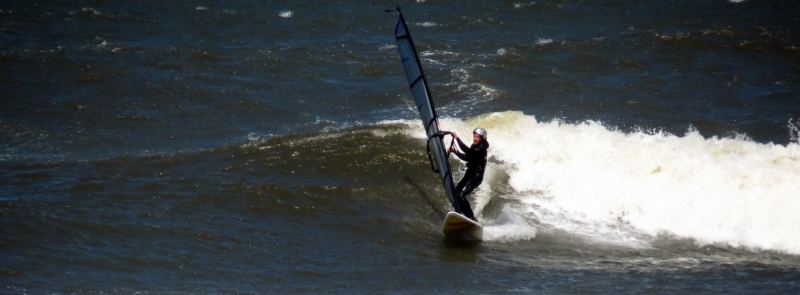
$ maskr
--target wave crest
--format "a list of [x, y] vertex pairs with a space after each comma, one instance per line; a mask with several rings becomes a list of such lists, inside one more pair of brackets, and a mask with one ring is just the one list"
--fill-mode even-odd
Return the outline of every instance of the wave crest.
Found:
[[[441, 128], [467, 134], [477, 125], [489, 130], [490, 153], [495, 169], [504, 169], [512, 195], [503, 198], [511, 198], [526, 206], [510, 205], [497, 217], [485, 217], [487, 223], [497, 227], [503, 226], [503, 218], [506, 230], [496, 232], [488, 238], [500, 240], [528, 239], [536, 235], [535, 229], [521, 236], [518, 228], [531, 222], [530, 218], [510, 218], [508, 214], [519, 216], [539, 216], [535, 221], [541, 227], [553, 227], [598, 241], [641, 247], [664, 235], [691, 239], [700, 245], [721, 244], [734, 247], [800, 254], [800, 214], [800, 202], [796, 197], [800, 184], [800, 145], [793, 143], [782, 145], [757, 143], [743, 136], [728, 138], [705, 138], [691, 128], [682, 136], [659, 131], [624, 132], [611, 129], [598, 122], [589, 121], [576, 124], [559, 121], [539, 122], [535, 117], [514, 111], [488, 114], [466, 120], [441, 119]], [[487, 194], [489, 189], [482, 189], [476, 197]]]

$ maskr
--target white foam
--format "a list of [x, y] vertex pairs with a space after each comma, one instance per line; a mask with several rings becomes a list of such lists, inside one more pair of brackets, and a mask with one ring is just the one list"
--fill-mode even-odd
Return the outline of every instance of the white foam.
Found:
[[525, 7], [530, 7], [536, 5], [536, 2], [529, 2], [525, 3], [521, 2], [515, 2], [514, 4], [513, 2], [513, 7], [517, 9]]
[[504, 207], [498, 217], [487, 223], [484, 220], [484, 239], [489, 240], [505, 242], [510, 242], [524, 240], [529, 240], [535, 238], [537, 233], [537, 229], [533, 223], [523, 215], [519, 215], [519, 211], [511, 207]]
[[536, 40], [536, 45], [546, 45], [552, 43], [554, 40], [550, 38], [540, 38]]
[[383, 51], [392, 50], [396, 50], [397, 47], [396, 44], [388, 43], [386, 44], [384, 44], [379, 47], [378, 50]]
[[279, 13], [279, 17], [284, 18], [289, 18], [293, 17], [294, 13], [290, 10], [284, 10], [280, 12]]
[[796, 143], [800, 143], [800, 119], [792, 120], [794, 119], [789, 119], [787, 123], [787, 128], [789, 135], [789, 137], [790, 141]]
[[99, 16], [104, 15], [102, 12], [92, 7], [83, 7], [83, 8], [79, 10], [74, 10], [67, 13], [70, 15], [75, 15], [81, 13], [85, 13], [94, 15]]
[[[454, 80], [458, 90], [467, 94], [468, 98], [461, 103], [467, 105], [474, 105], [480, 102], [492, 101], [500, 96], [500, 92], [497, 90], [483, 83], [475, 82], [476, 79], [472, 76], [471, 71], [473, 68], [485, 66], [482, 64], [470, 64], [465, 66], [453, 68], [450, 72], [452, 79]], [[449, 83], [445, 83], [445, 85], [449, 85]]]
[[438, 24], [434, 22], [426, 21], [427, 22], [415, 23], [415, 24], [419, 26], [426, 27], [431, 27], [438, 26]]
[[[514, 195], [502, 197], [515, 199], [526, 206], [504, 208], [503, 214], [495, 220], [488, 220], [487, 238], [503, 241], [534, 237], [536, 230], [525, 229], [533, 220], [513, 217], [536, 216], [538, 225], [553, 227], [598, 241], [640, 247], [662, 234], [692, 239], [701, 244], [716, 244], [800, 254], [800, 146], [797, 142], [783, 145], [757, 143], [744, 136], [733, 138], [706, 138], [691, 130], [681, 136], [660, 132], [624, 132], [612, 130], [596, 122], [569, 124], [556, 121], [539, 123], [534, 117], [518, 112], [490, 113], [467, 121], [456, 119], [440, 119], [440, 127], [467, 137], [475, 126], [487, 128], [489, 135], [491, 160], [496, 169], [505, 169]], [[414, 137], [424, 137], [421, 127], [416, 129]], [[485, 202], [478, 191], [478, 203]]]

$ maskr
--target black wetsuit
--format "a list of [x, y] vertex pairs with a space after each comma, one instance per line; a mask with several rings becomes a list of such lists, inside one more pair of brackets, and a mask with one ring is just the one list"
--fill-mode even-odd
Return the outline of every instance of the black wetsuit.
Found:
[[480, 143], [469, 146], [465, 144], [458, 137], [457, 142], [464, 154], [457, 151], [453, 152], [461, 159], [466, 162], [466, 171], [462, 178], [459, 182], [455, 189], [455, 210], [469, 218], [477, 221], [466, 197], [470, 193], [482, 183], [487, 160], [487, 152], [489, 145], [485, 139], [481, 139]]

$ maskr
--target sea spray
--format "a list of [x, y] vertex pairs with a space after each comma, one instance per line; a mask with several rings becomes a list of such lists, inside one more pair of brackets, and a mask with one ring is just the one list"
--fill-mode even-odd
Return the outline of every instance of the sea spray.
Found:
[[[532, 116], [513, 111], [488, 114], [466, 120], [448, 118], [440, 119], [441, 129], [455, 131], [466, 139], [474, 126], [481, 126], [489, 130], [490, 156], [496, 169], [505, 169], [513, 195], [504, 197], [515, 198], [528, 206], [515, 206], [504, 209], [498, 217], [484, 216], [484, 223], [498, 226], [506, 221], [506, 227], [527, 231], [525, 235], [514, 231], [490, 233], [486, 238], [505, 241], [532, 238], [537, 230], [523, 228], [534, 221], [524, 218], [511, 218], [508, 214], [523, 216], [537, 215], [540, 226], [554, 227], [597, 241], [638, 247], [659, 236], [693, 239], [699, 245], [715, 244], [800, 254], [800, 202], [797, 198], [800, 187], [800, 144], [781, 145], [757, 143], [742, 136], [734, 138], [705, 138], [692, 129], [680, 136], [658, 131], [649, 132], [643, 131], [625, 132], [611, 129], [598, 122], [589, 121], [575, 124], [558, 121], [540, 122]], [[476, 194], [478, 207], [484, 207], [491, 191], [483, 187]], [[416, 126], [410, 130], [411, 137], [424, 137]]]

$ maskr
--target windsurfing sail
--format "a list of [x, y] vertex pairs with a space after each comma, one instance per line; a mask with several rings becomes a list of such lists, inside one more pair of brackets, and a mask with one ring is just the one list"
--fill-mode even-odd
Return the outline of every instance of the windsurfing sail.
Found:
[[395, 36], [399, 52], [409, 85], [426, 132], [428, 138], [427, 142], [428, 156], [433, 170], [439, 174], [442, 180], [442, 184], [445, 192], [451, 204], [455, 209], [456, 205], [454, 201], [454, 185], [448, 161], [448, 155], [444, 147], [443, 136], [450, 132], [440, 132], [437, 114], [433, 102], [428, 82], [419, 59], [418, 54], [411, 37], [410, 32], [399, 7], [396, 7], [399, 17], [395, 29]]

